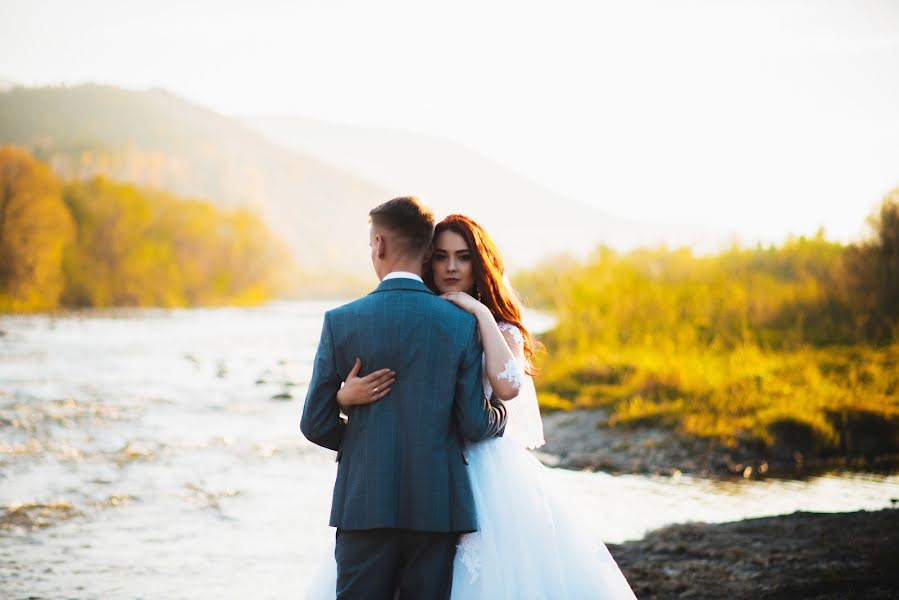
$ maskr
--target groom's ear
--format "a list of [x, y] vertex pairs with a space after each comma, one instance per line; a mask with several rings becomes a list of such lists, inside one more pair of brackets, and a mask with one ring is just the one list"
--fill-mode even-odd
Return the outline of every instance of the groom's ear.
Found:
[[430, 261], [433, 255], [434, 247], [433, 242], [427, 246], [427, 247], [422, 258], [422, 263], [424, 264]]
[[376, 234], [374, 239], [375, 249], [376, 256], [380, 259], [383, 259], [386, 254], [386, 241], [385, 237], [381, 234]]

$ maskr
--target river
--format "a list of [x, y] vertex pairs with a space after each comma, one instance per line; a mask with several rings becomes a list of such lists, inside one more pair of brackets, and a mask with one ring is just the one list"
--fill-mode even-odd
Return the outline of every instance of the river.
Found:
[[[299, 417], [324, 312], [333, 302], [277, 302], [256, 308], [110, 310], [0, 318], [0, 587], [3, 598], [299, 598], [333, 532], [326, 525], [335, 470], [334, 453], [312, 446], [299, 433]], [[685, 477], [673, 478], [551, 470], [555, 487], [606, 543], [638, 538], [649, 530], [668, 523], [694, 521], [717, 522], [803, 510], [840, 511], [884, 508], [899, 495], [899, 475], [837, 474], [796, 481], [785, 480], [718, 482]]]

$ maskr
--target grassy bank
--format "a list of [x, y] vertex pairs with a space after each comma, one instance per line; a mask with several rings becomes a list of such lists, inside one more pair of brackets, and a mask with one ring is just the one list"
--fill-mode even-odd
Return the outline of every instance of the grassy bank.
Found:
[[822, 230], [810, 238], [792, 238], [777, 246], [747, 248], [733, 247], [716, 255], [696, 256], [688, 249], [641, 249], [622, 255], [602, 246], [586, 261], [554, 260], [515, 278], [525, 300], [558, 315], [558, 325], [542, 338], [548, 352], [539, 359], [538, 389], [544, 410], [603, 409], [608, 427], [663, 427], [688, 438], [708, 440], [758, 456], [877, 456], [899, 453], [899, 189], [889, 194], [871, 220], [872, 232], [868, 241], [849, 245], [827, 240]]
[[815, 456], [890, 454], [899, 451], [899, 344], [880, 349], [861, 346], [772, 351], [749, 346], [726, 352], [670, 352], [654, 347], [597, 348], [587, 353], [554, 355], [543, 362], [539, 385], [543, 409], [607, 408], [609, 427], [664, 426], [688, 436], [714, 438], [727, 447], [756, 446], [758, 451], [790, 455], [795, 451]]

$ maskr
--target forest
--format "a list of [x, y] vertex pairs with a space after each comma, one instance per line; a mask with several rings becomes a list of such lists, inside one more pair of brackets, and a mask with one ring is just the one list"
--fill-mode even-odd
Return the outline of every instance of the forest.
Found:
[[55, 176], [48, 165], [35, 159], [28, 151], [12, 145], [0, 147], [0, 312], [28, 312], [80, 307], [249, 305], [260, 303], [280, 293], [291, 281], [295, 268], [290, 253], [257, 216], [245, 209], [223, 210], [204, 200], [181, 198], [166, 192], [113, 181], [100, 175], [88, 180], [63, 181]]

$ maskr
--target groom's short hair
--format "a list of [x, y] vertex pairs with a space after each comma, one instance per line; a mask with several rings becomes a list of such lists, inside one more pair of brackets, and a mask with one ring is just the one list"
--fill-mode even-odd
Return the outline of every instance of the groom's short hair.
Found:
[[376, 207], [369, 212], [371, 223], [389, 230], [405, 245], [406, 254], [418, 256], [426, 251], [432, 240], [434, 228], [434, 213], [414, 196], [404, 196], [392, 199]]

